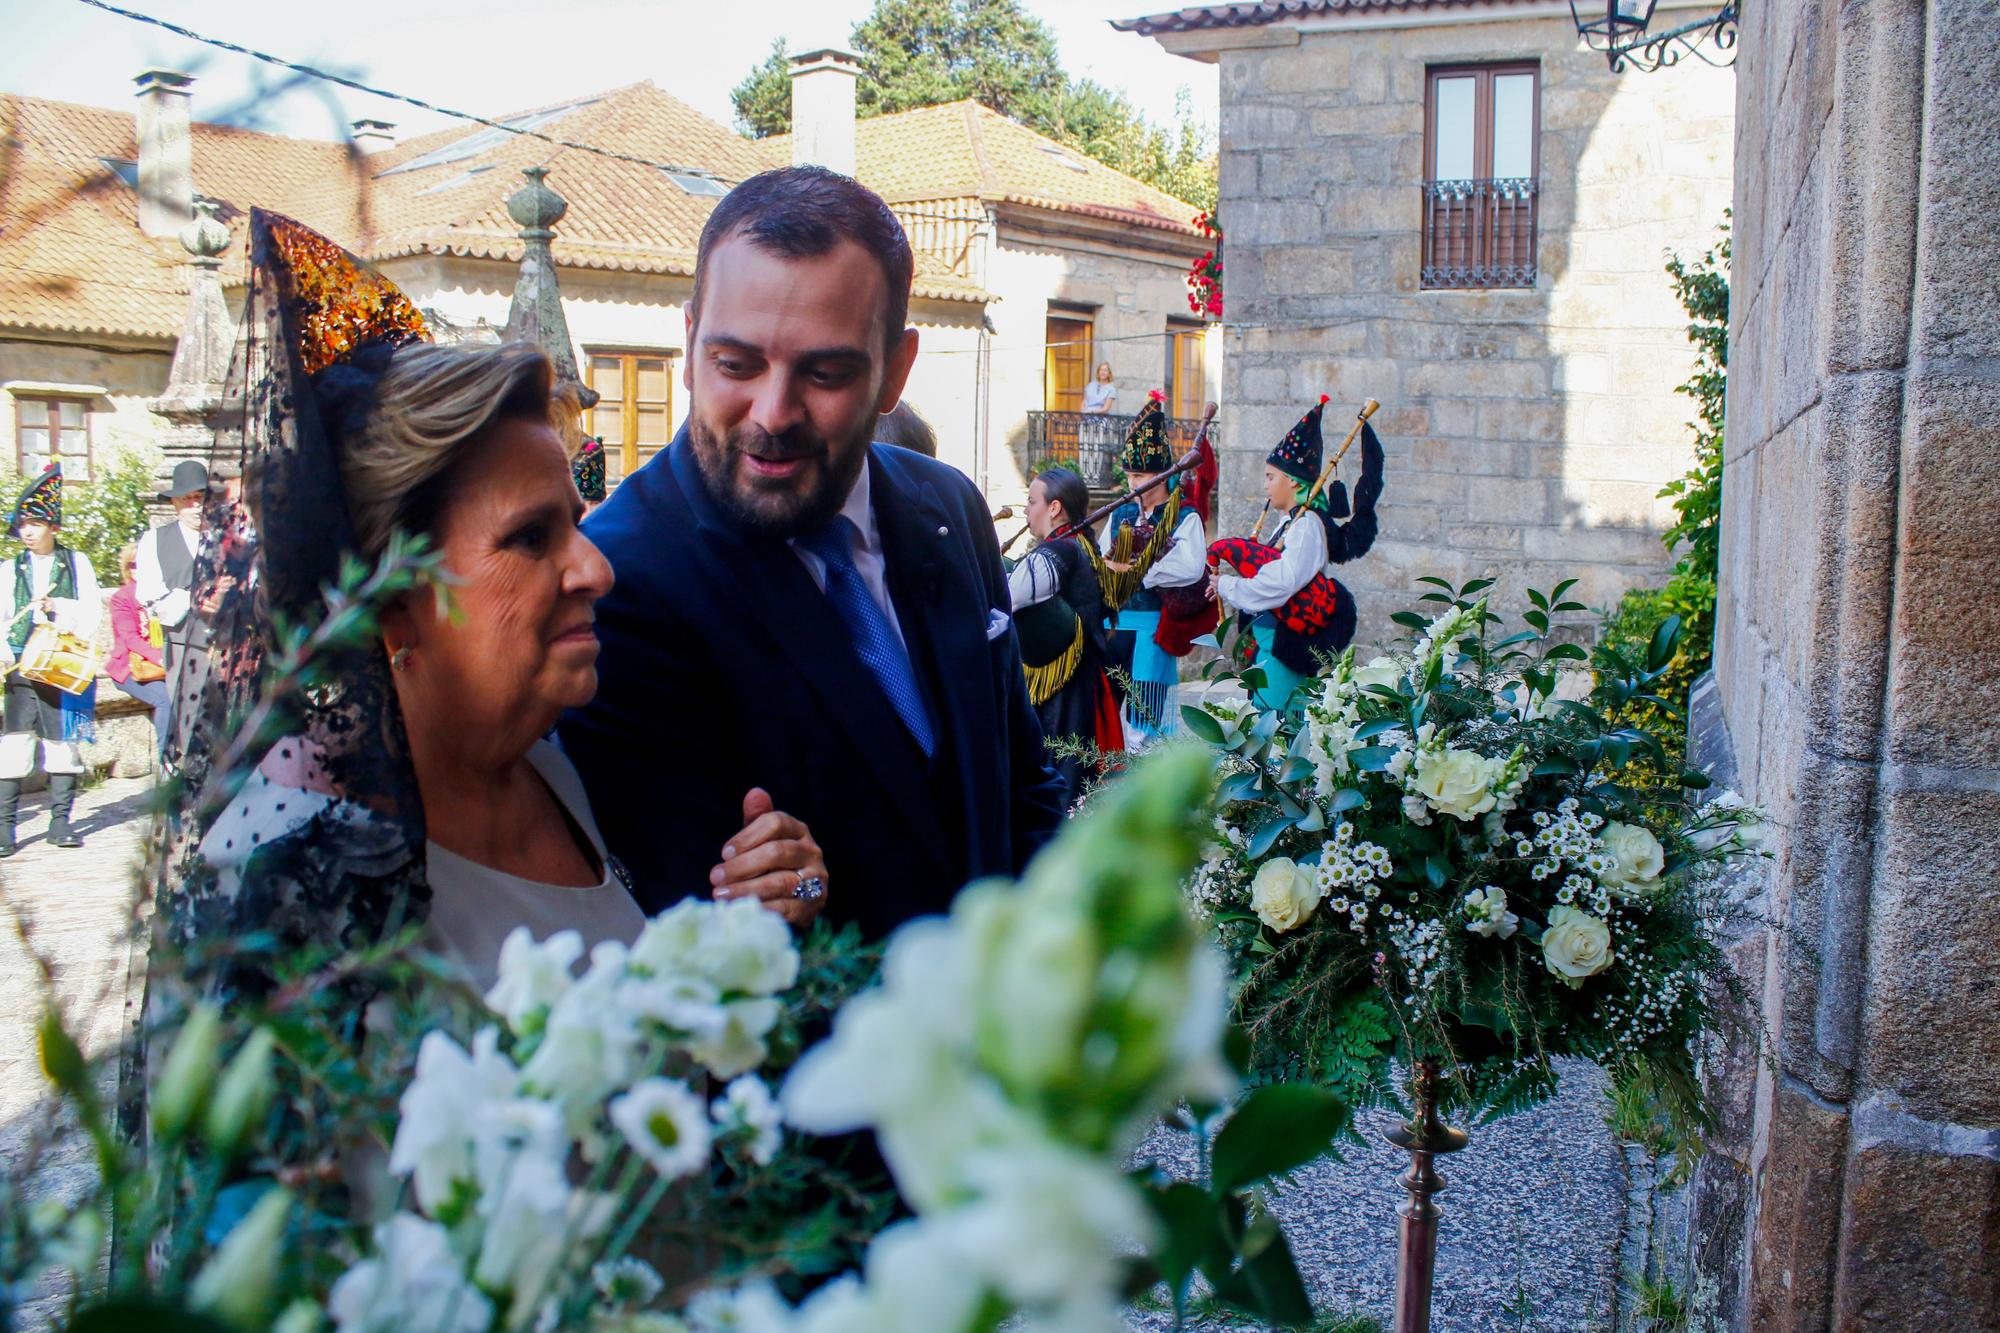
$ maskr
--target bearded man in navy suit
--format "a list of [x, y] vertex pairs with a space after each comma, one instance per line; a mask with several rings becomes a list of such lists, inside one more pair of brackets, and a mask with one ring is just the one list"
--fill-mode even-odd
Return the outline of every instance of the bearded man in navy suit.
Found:
[[1063, 784], [1048, 765], [1008, 612], [1010, 599], [984, 498], [955, 468], [871, 439], [877, 417], [896, 406], [918, 350], [918, 332], [906, 326], [913, 259], [901, 226], [880, 198], [844, 175], [798, 166], [752, 178], [719, 202], [700, 239], [684, 370], [690, 416], [669, 447], [624, 482], [584, 525], [616, 570], [615, 589], [597, 604], [600, 688], [592, 703], [563, 719], [561, 741], [581, 772], [607, 843], [631, 871], [639, 904], [651, 913], [691, 894], [752, 895], [797, 921], [818, 906], [878, 938], [911, 917], [945, 911], [959, 886], [983, 875], [1017, 873], [1061, 822]]

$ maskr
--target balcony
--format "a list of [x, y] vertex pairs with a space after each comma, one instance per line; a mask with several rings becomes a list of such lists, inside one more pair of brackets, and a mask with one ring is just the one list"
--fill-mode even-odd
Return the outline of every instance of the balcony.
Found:
[[1532, 178], [1427, 181], [1422, 186], [1424, 206], [1424, 241], [1420, 286], [1427, 289], [1533, 288], [1537, 278], [1536, 243], [1538, 181]]
[[[1092, 489], [1104, 487], [1113, 477], [1133, 416], [1062, 411], [1030, 411], [1024, 457], [1034, 471], [1059, 466], [1077, 470]], [[1177, 457], [1193, 447], [1202, 427], [1199, 419], [1167, 418], [1167, 433], [1170, 449]], [[1210, 443], [1219, 447], [1219, 431], [1211, 424]]]

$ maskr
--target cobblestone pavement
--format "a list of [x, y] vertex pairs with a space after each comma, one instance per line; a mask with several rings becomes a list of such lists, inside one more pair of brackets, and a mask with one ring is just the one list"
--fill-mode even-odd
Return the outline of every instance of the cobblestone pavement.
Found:
[[[20, 851], [0, 868], [0, 1058], [0, 1171], [17, 1184], [33, 1163], [30, 1197], [75, 1196], [89, 1183], [93, 1169], [81, 1138], [50, 1124], [35, 1031], [51, 991], [88, 1055], [106, 1051], [121, 1038], [128, 1010], [129, 929], [152, 784], [151, 778], [111, 779], [80, 792], [73, 820], [86, 845], [78, 849], [59, 849], [46, 844], [47, 795], [24, 797], [20, 823]], [[35, 1330], [48, 1309], [29, 1303], [22, 1327]]]
[[[1468, 1149], [1438, 1163], [1449, 1187], [1436, 1199], [1443, 1213], [1432, 1322], [1433, 1333], [1593, 1333], [1614, 1328], [1628, 1200], [1623, 1154], [1605, 1126], [1601, 1073], [1586, 1063], [1565, 1063], [1559, 1096], [1541, 1107], [1472, 1131]], [[1306, 1170], [1272, 1205], [1319, 1308], [1329, 1313], [1373, 1317], [1386, 1328], [1392, 1310], [1402, 1173], [1410, 1158], [1383, 1142], [1380, 1131], [1394, 1121], [1387, 1113], [1364, 1113], [1368, 1144], [1343, 1148], [1344, 1162], [1323, 1161]], [[1192, 1139], [1163, 1129], [1147, 1140], [1139, 1153], [1178, 1177], [1192, 1176], [1196, 1169]], [[1145, 1315], [1134, 1327], [1164, 1331], [1171, 1322], [1164, 1315]], [[1245, 1329], [1237, 1323], [1201, 1327]]]

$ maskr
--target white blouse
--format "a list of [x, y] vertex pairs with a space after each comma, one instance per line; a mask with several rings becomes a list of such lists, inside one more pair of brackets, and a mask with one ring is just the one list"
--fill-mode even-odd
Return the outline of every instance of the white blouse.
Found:
[[1281, 550], [1280, 556], [1266, 564], [1255, 576], [1243, 577], [1222, 571], [1217, 574], [1217, 594], [1224, 602], [1240, 611], [1253, 614], [1274, 610], [1286, 603], [1326, 566], [1328, 550], [1325, 524], [1309, 512], [1287, 521], [1274, 542]]

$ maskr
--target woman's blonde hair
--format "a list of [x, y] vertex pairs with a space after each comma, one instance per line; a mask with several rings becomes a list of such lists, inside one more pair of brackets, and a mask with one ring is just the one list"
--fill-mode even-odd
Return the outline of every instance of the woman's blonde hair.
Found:
[[529, 343], [505, 343], [497, 345], [412, 345], [396, 351], [378, 385], [363, 429], [343, 439], [339, 456], [343, 485], [359, 552], [370, 561], [380, 555], [394, 531], [432, 536], [454, 472], [497, 421], [516, 419], [550, 422], [553, 372], [547, 355]]

